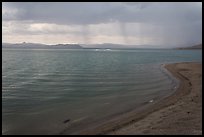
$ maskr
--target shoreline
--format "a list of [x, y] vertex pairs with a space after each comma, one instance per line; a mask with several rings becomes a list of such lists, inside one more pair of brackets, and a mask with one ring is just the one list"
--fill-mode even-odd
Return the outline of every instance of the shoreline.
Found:
[[165, 64], [164, 68], [168, 70], [174, 77], [180, 81], [179, 88], [169, 96], [161, 100], [158, 100], [146, 106], [139, 111], [133, 111], [128, 113], [112, 119], [107, 122], [100, 125], [81, 132], [78, 134], [87, 134], [92, 135], [97, 134], [104, 135], [102, 134], [118, 135], [127, 134], [125, 135], [136, 134], [202, 134], [202, 83], [199, 81], [202, 81], [202, 64], [195, 62], [185, 62], [181, 63]]

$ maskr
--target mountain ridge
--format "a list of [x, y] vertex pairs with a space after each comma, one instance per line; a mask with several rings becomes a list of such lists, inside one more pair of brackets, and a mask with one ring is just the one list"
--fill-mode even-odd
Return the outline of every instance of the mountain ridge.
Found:
[[180, 47], [174, 49], [202, 49], [202, 44], [196, 44], [196, 45], [185, 47]]

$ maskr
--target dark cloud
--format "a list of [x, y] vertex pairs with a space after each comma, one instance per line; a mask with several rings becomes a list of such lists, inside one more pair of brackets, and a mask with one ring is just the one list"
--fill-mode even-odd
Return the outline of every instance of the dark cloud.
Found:
[[17, 10], [16, 16], [8, 16], [8, 13], [3, 15], [3, 19], [12, 20], [31, 20], [41, 22], [47, 22], [69, 24], [91, 24], [108, 22], [112, 21], [127, 22], [166, 22], [164, 23], [171, 22], [179, 22], [194, 21], [201, 20], [202, 12], [201, 8], [198, 4], [190, 3], [143, 3], [139, 2], [139, 3], [135, 2], [123, 3], [99, 3], [101, 2], [93, 3], [86, 2], [78, 3], [69, 2], [63, 3], [64, 2], [56, 3], [52, 2], [46, 3], [43, 2], [37, 3], [28, 2], [24, 3], [19, 2], [17, 3], [7, 3], [5, 4], [8, 8]]
[[97, 23], [106, 22], [110, 20], [109, 11], [115, 10], [111, 8], [113, 7], [108, 5], [111, 5], [107, 3], [70, 3], [72, 2], [64, 3], [51, 3], [53, 2], [47, 3], [33, 3], [27, 2], [29, 3], [6, 3], [6, 6], [11, 9], [17, 9], [17, 13], [15, 13], [15, 16], [10, 15], [9, 17], [7, 12], [7, 14], [3, 14], [3, 19], [10, 20], [32, 20], [36, 22], [49, 22], [59, 24], [93, 24]]

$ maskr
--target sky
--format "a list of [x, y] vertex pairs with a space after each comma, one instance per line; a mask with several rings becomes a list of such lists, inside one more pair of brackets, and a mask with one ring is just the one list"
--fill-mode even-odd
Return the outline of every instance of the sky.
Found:
[[32, 43], [55, 44], [61, 43], [96, 44], [109, 43], [129, 45], [141, 45], [145, 47], [146, 45], [159, 46], [165, 48], [171, 47], [191, 45], [202, 43], [202, 2], [123, 2], [48, 2], [2, 2], [2, 42], [7, 43], [15, 43], [28, 42]]

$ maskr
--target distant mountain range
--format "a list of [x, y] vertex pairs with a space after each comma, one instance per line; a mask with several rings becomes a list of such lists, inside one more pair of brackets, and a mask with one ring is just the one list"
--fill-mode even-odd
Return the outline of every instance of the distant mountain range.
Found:
[[125, 47], [119, 44], [105, 43], [101, 44], [84, 44], [83, 47], [90, 48], [122, 48]]
[[143, 48], [148, 49], [146, 48], [150, 49], [155, 48], [160, 48], [159, 46], [153, 45], [128, 45], [122, 44], [108, 43], [103, 43], [101, 44], [83, 44], [82, 43], [83, 47], [88, 48], [96, 48], [107, 49], [111, 48], [109, 49], [145, 49]]
[[22, 42], [24, 43], [17, 43], [13, 44], [9, 43], [2, 43], [2, 47], [5, 48], [59, 48], [74, 49], [79, 49], [84, 48], [78, 44], [62, 44], [50, 45], [35, 43], [28, 43]]
[[61, 44], [49, 45], [37, 43], [28, 43], [24, 42], [22, 43], [17, 43], [13, 44], [9, 43], [2, 43], [2, 47], [5, 48], [38, 48], [42, 49], [47, 48], [59, 48], [74, 49], [89, 48], [93, 48], [110, 49], [108, 48], [115, 49], [133, 49], [137, 48], [152, 47], [152, 45], [131, 45], [115, 44], [111, 43], [95, 44]]
[[200, 44], [196, 45], [187, 47], [183, 47], [175, 48], [176, 49], [202, 49], [202, 44]]

